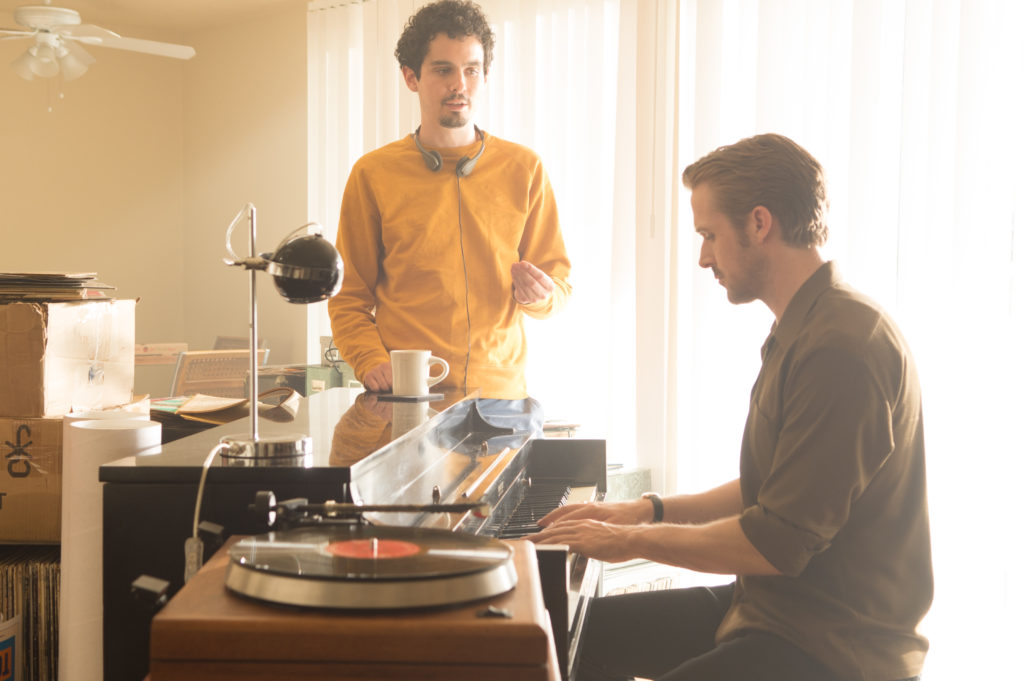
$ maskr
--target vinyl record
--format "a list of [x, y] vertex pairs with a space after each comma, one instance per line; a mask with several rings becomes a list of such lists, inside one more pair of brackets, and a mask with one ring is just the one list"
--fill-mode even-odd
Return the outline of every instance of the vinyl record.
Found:
[[291, 576], [352, 580], [419, 579], [458, 575], [486, 569], [510, 559], [511, 551], [508, 545], [494, 539], [433, 529], [358, 525], [337, 525], [297, 529], [271, 533], [239, 541], [230, 551], [231, 560], [256, 570]]
[[513, 588], [516, 582], [510, 545], [495, 539], [426, 528], [354, 525], [331, 525], [276, 532], [240, 540], [229, 551], [230, 560], [226, 580], [228, 588], [243, 595], [279, 603], [314, 607], [371, 609], [433, 606], [490, 597]]

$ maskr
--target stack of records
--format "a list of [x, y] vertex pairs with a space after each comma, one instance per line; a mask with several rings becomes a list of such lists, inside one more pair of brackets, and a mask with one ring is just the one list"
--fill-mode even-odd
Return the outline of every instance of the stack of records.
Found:
[[26, 301], [67, 301], [101, 299], [106, 299], [110, 297], [108, 293], [113, 287], [96, 281], [96, 273], [22, 273], [0, 272], [0, 304], [4, 303]]
[[0, 546], [0, 612], [6, 621], [20, 616], [20, 647], [22, 679], [37, 681], [57, 681], [58, 600], [59, 588], [59, 546]]

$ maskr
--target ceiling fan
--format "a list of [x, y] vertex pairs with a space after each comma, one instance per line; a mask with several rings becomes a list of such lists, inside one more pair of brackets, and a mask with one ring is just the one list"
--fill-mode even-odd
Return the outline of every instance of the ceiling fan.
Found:
[[17, 74], [28, 81], [36, 77], [47, 78], [62, 74], [66, 81], [81, 77], [95, 60], [80, 44], [119, 49], [189, 60], [196, 52], [189, 46], [125, 37], [96, 25], [82, 24], [79, 12], [70, 9], [47, 5], [24, 6], [14, 9], [14, 21], [25, 29], [0, 29], [0, 40], [31, 38], [34, 43], [11, 64]]

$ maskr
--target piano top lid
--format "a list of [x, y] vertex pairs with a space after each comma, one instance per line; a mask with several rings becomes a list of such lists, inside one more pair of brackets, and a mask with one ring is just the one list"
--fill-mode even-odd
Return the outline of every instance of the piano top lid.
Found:
[[[260, 481], [309, 480], [349, 482], [353, 465], [374, 454], [397, 448], [403, 449], [418, 440], [430, 437], [438, 429], [448, 431], [462, 428], [478, 391], [447, 391], [443, 400], [416, 404], [388, 403], [377, 400], [373, 394], [350, 388], [333, 388], [301, 399], [294, 420], [282, 422], [259, 418], [260, 436], [297, 433], [309, 435], [312, 440], [312, 455], [293, 459], [254, 461], [250, 460], [236, 461], [216, 457], [209, 472], [210, 481]], [[158, 453], [128, 457], [101, 465], [98, 479], [102, 482], [138, 482], [143, 483], [198, 482], [204, 459], [223, 437], [243, 433], [249, 425], [247, 418], [209, 429], [163, 445]], [[395, 407], [417, 407], [422, 405], [427, 410], [410, 415]]]
[[[473, 501], [473, 499], [455, 499], [454, 494], [472, 474], [477, 474], [512, 451], [520, 450], [532, 437], [532, 432], [516, 432], [509, 428], [491, 426], [481, 415], [474, 400], [466, 400], [450, 407], [447, 418], [439, 419], [417, 436], [412, 432], [353, 465], [351, 492], [355, 503], [390, 504], [399, 503], [428, 504], [435, 502]], [[372, 522], [413, 526], [420, 525], [421, 514], [389, 514], [368, 514]]]

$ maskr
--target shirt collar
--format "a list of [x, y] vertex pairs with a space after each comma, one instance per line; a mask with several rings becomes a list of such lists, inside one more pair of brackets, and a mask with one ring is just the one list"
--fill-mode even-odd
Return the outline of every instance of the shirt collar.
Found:
[[821, 294], [841, 283], [842, 279], [834, 261], [829, 261], [820, 266], [800, 287], [788, 304], [780, 320], [773, 324], [771, 331], [761, 350], [763, 361], [771, 349], [778, 345], [787, 346], [793, 342], [803, 327], [805, 318]]

